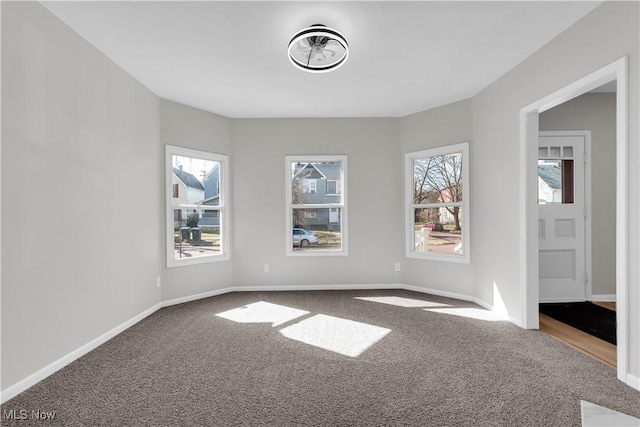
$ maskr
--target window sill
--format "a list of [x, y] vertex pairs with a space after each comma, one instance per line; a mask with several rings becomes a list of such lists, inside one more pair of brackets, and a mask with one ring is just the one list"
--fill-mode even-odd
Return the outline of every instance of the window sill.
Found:
[[174, 259], [167, 259], [167, 268], [171, 268], [188, 266], [202, 264], [213, 263], [230, 260], [230, 256], [226, 254], [211, 256], [197, 258], [176, 260]]
[[329, 250], [320, 250], [298, 251], [292, 251], [288, 250], [286, 255], [292, 257], [306, 257], [313, 256], [317, 257], [338, 256], [348, 256], [348, 250], [337, 250], [333, 251]]
[[426, 253], [406, 252], [406, 258], [417, 259], [429, 261], [438, 261], [454, 263], [470, 264], [470, 260], [468, 255], [466, 256], [443, 254], [435, 254], [431, 253], [425, 254]]

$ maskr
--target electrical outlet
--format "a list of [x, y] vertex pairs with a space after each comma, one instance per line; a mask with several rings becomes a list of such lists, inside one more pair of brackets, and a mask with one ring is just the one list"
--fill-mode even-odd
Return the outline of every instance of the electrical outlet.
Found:
[[401, 264], [398, 262], [396, 262], [395, 265], [395, 271], [397, 272], [401, 271]]
[[161, 277], [159, 276], [157, 276], [155, 281], [156, 285], [156, 288], [160, 288], [161, 286]]
[[267, 273], [270, 271], [270, 267], [269, 264], [264, 264], [264, 272]]

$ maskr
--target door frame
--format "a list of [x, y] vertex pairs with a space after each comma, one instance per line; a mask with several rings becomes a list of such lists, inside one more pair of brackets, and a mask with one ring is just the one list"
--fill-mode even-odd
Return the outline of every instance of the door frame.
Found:
[[592, 240], [592, 232], [591, 228], [592, 224], [591, 181], [591, 130], [577, 131], [538, 131], [539, 137], [565, 137], [578, 136], [584, 138], [584, 175], [583, 179], [584, 189], [584, 205], [586, 209], [586, 214], [584, 226], [585, 273], [587, 280], [585, 286], [585, 296], [587, 300], [591, 300], [592, 296], [592, 264], [591, 260]]
[[520, 235], [520, 291], [521, 309], [520, 318], [521, 326], [528, 329], [539, 329], [539, 321], [538, 222], [537, 199], [531, 195], [536, 194], [537, 178], [537, 154], [540, 113], [590, 91], [604, 84], [615, 80], [617, 84], [616, 109], [616, 301], [617, 335], [617, 378], [630, 385], [634, 382], [629, 372], [628, 324], [629, 320], [628, 293], [628, 193], [629, 189], [628, 152], [628, 60], [626, 56], [520, 109], [520, 135], [519, 140], [520, 162], [520, 188], [519, 213]]

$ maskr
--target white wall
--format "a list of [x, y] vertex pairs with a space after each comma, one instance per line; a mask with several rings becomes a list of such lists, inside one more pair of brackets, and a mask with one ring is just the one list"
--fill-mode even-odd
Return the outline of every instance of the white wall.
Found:
[[[231, 155], [231, 121], [227, 118], [166, 100], [160, 100], [160, 118], [161, 140], [163, 145], [170, 145], [227, 155]], [[163, 260], [162, 287], [162, 297], [163, 301], [173, 300], [225, 288], [232, 286], [232, 275], [231, 260], [170, 268], [166, 268], [166, 264]], [[161, 251], [165, 260], [164, 240], [161, 241]], [[235, 160], [231, 159], [231, 170], [233, 171]], [[163, 222], [166, 214], [163, 207], [162, 214]], [[164, 178], [161, 183], [164, 190]], [[233, 197], [231, 209], [233, 213]]]
[[158, 98], [68, 28], [36, 2], [2, 2], [2, 386], [3, 390], [160, 302], [160, 291], [154, 285], [161, 270], [163, 239], [160, 213], [163, 206], [158, 182], [163, 180]]
[[[472, 167], [477, 170], [483, 169], [483, 174], [474, 174], [474, 230], [473, 241], [476, 289], [479, 297], [488, 302], [493, 299], [494, 282], [512, 315], [520, 316], [520, 255], [519, 236], [521, 224], [519, 220], [520, 159], [519, 144], [519, 112], [521, 108], [625, 56], [629, 55], [629, 160], [636, 166], [630, 168], [629, 219], [629, 259], [630, 307], [637, 308], [640, 300], [640, 225], [637, 220], [640, 216], [640, 177], [639, 173], [640, 149], [638, 142], [639, 93], [638, 76], [640, 71], [638, 65], [639, 39], [638, 26], [639, 4], [635, 2], [605, 2], [595, 10], [512, 70], [473, 98], [473, 137], [474, 151]], [[640, 318], [638, 309], [630, 309], [630, 373], [638, 378], [640, 371]], [[500, 233], [481, 225], [494, 223], [496, 207], [502, 212]], [[501, 197], [496, 197], [495, 188], [502, 188]]]
[[[233, 164], [232, 177], [234, 189], [234, 249], [233, 253], [234, 283], [239, 286], [354, 284], [401, 283], [401, 272], [394, 272], [394, 263], [403, 261], [402, 198], [401, 159], [399, 147], [399, 119], [283, 119], [279, 120], [233, 119]], [[348, 155], [348, 256], [300, 257], [285, 257], [285, 155]], [[263, 272], [264, 264], [270, 264], [270, 273]]]
[[[470, 157], [473, 158], [474, 146], [472, 140], [471, 113], [471, 100], [465, 100], [401, 118], [402, 173], [404, 173], [404, 163], [403, 156], [407, 153], [464, 142], [470, 142]], [[470, 233], [471, 241], [471, 264], [461, 264], [448, 262], [414, 259], [405, 259], [405, 265], [403, 277], [404, 283], [414, 286], [470, 296], [474, 294], [473, 277], [475, 228], [473, 204], [470, 211], [471, 227]], [[473, 179], [470, 179], [472, 190], [465, 190], [465, 194], [472, 194], [474, 186]], [[471, 167], [470, 172], [473, 178], [475, 171]], [[403, 192], [404, 181], [399, 188]], [[404, 228], [405, 223], [403, 210], [403, 219], [402, 224]]]
[[546, 131], [590, 130], [592, 145], [591, 157], [592, 185], [592, 274], [591, 279], [592, 295], [616, 295], [616, 258], [615, 254], [616, 238], [615, 233], [616, 227], [616, 93], [588, 93], [540, 114], [539, 121], [539, 130]]

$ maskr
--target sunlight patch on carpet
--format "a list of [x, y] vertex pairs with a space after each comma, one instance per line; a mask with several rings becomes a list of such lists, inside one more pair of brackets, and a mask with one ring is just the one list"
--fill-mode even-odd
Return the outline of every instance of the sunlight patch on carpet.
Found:
[[450, 304], [439, 303], [422, 300], [393, 296], [382, 296], [378, 297], [355, 297], [354, 299], [387, 304], [395, 306], [410, 308], [421, 307], [450, 307]]
[[501, 317], [490, 311], [484, 309], [467, 307], [462, 307], [458, 308], [428, 308], [423, 310], [434, 313], [451, 315], [469, 318], [472, 319], [488, 321], [502, 321], [506, 320]]
[[249, 304], [241, 307], [216, 314], [216, 316], [220, 317], [240, 323], [270, 323], [275, 327], [305, 315], [310, 312], [261, 301], [255, 303]]
[[280, 333], [286, 337], [300, 342], [351, 357], [357, 357], [388, 334], [392, 330], [384, 328], [350, 320], [319, 314], [282, 329]]

